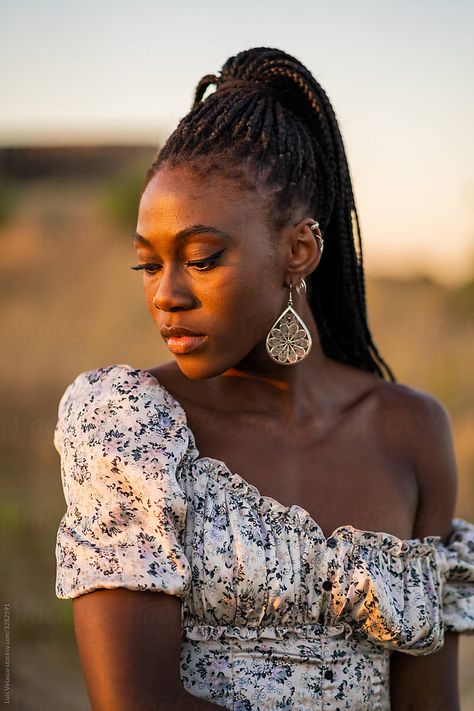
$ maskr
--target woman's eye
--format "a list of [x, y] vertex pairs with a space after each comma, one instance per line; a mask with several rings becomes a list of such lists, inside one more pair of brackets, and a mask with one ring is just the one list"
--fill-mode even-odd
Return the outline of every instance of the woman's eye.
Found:
[[206, 259], [187, 262], [187, 266], [191, 266], [195, 268], [199, 271], [207, 271], [215, 267], [215, 263], [220, 255], [220, 252], [219, 255], [215, 255]]
[[144, 270], [146, 273], [151, 275], [155, 273], [158, 269], [160, 265], [153, 265], [149, 264], [151, 265], [144, 265]]
[[[208, 271], [214, 268], [216, 262], [225, 249], [205, 259], [190, 261], [185, 264], [194, 268], [199, 272]], [[131, 269], [138, 270], [144, 270], [149, 275], [153, 275], [157, 270], [161, 268], [161, 265], [155, 264], [148, 263], [144, 264], [141, 264], [131, 267]]]
[[160, 265], [150, 264], [141, 264], [130, 267], [130, 268], [134, 270], [143, 270], [148, 274], [154, 274], [156, 269], [158, 269]]
[[226, 248], [224, 248], [217, 253], [207, 258], [200, 260], [196, 260], [187, 262], [187, 266], [194, 267], [198, 271], [208, 271], [214, 268], [215, 264], [220, 256], [224, 252]]

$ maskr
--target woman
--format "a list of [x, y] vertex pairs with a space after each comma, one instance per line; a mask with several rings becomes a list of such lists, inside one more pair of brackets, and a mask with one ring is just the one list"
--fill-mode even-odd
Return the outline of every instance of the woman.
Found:
[[182, 708], [275, 709], [458, 709], [457, 634], [474, 631], [474, 525], [455, 517], [456, 470], [449, 414], [432, 396], [400, 384], [376, 348], [367, 324], [361, 240], [347, 160], [334, 112], [322, 87], [297, 59], [279, 50], [262, 47], [244, 51], [226, 61], [219, 77], [207, 75], [198, 84], [192, 110], [180, 122], [150, 167], [140, 202], [135, 243], [148, 309], [175, 359], [145, 371], [122, 363], [80, 373], [62, 395], [55, 435], [68, 508], [58, 528], [56, 595], [72, 599], [78, 647], [94, 711]]

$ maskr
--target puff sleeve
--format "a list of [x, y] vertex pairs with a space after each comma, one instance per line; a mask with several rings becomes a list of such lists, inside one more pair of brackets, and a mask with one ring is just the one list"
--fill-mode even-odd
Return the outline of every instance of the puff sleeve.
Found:
[[451, 533], [447, 544], [442, 547], [444, 581], [442, 599], [442, 610], [445, 631], [451, 631], [468, 634], [474, 634], [474, 524], [461, 518], [453, 518]]
[[100, 588], [162, 591], [183, 598], [187, 595], [190, 583], [190, 566], [181, 545], [187, 509], [186, 497], [178, 482], [177, 471], [188, 444], [187, 429], [178, 408], [162, 389], [156, 388], [144, 376], [145, 372], [121, 366], [109, 366], [81, 373], [66, 389], [60, 401], [53, 442], [61, 458], [61, 480], [67, 507], [58, 527], [56, 539], [56, 597], [63, 599], [73, 598]]

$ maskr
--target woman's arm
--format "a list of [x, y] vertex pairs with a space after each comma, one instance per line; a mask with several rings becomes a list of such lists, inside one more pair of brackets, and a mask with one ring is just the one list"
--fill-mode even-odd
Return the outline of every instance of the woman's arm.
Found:
[[200, 699], [186, 692], [180, 680], [181, 618], [180, 600], [175, 596], [147, 591], [134, 591], [123, 588], [99, 590], [74, 598], [72, 602], [75, 631], [79, 654], [93, 711], [153, 711], [213, 709], [222, 707]]
[[[411, 444], [418, 482], [419, 499], [413, 537], [420, 538], [429, 535], [440, 535], [446, 544], [450, 532], [456, 499], [457, 485], [456, 463], [449, 414], [437, 400], [426, 394], [420, 394], [410, 397], [412, 401], [407, 409], [410, 427], [404, 427], [405, 433], [409, 428]], [[390, 660], [391, 711], [413, 711], [429, 709], [433, 711], [459, 711], [458, 672], [458, 633], [446, 632], [443, 648], [434, 653], [422, 656], [415, 656], [397, 652], [392, 652]]]
[[458, 634], [453, 632], [446, 632], [443, 647], [435, 653], [423, 656], [412, 656], [398, 652], [392, 652], [390, 659], [390, 677], [391, 711], [460, 711], [458, 684]]

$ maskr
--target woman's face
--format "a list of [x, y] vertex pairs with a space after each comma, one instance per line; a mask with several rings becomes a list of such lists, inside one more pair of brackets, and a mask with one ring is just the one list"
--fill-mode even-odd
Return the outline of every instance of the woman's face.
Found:
[[[220, 175], [212, 174], [199, 178], [187, 168], [163, 168], [159, 170], [147, 185], [140, 202], [136, 234], [147, 240], [146, 245], [137, 236], [134, 241], [139, 264], [150, 266], [143, 273], [144, 291], [148, 308], [159, 331], [164, 326], [185, 327], [205, 336], [199, 339], [169, 340], [168, 345], [183, 373], [193, 379], [215, 377], [245, 361], [251, 368], [268, 370], [272, 362], [265, 350], [265, 339], [272, 325], [287, 304], [289, 291], [285, 286], [290, 248], [277, 235], [271, 234], [265, 220], [265, 209], [261, 196]], [[197, 344], [185, 353], [186, 344]], [[284, 367], [273, 364], [276, 369]]]

